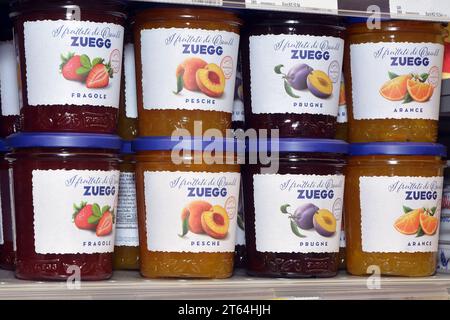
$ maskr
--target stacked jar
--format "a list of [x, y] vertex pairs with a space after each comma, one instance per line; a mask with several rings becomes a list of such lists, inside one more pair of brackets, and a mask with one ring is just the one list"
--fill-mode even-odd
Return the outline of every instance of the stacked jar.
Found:
[[346, 256], [348, 273], [359, 275], [373, 274], [407, 276], [427, 276], [435, 273], [442, 196], [445, 147], [436, 143], [437, 137], [443, 56], [444, 52], [442, 27], [440, 23], [386, 20], [381, 21], [379, 27], [368, 26], [365, 19], [352, 19], [349, 23], [344, 62], [344, 69], [347, 97], [349, 126], [350, 156], [347, 170], [345, 212], [347, 249]]
[[[22, 279], [45, 280], [63, 280], [70, 277], [80, 280], [98, 280], [110, 278], [112, 274], [115, 231], [118, 218], [119, 166], [119, 152], [122, 144], [117, 132], [122, 72], [124, 29], [126, 14], [123, 1], [113, 0], [92, 1], [82, 0], [41, 0], [37, 1], [17, 0], [12, 3], [11, 17], [14, 24], [14, 38], [19, 62], [20, 114], [23, 132], [9, 136], [8, 143], [13, 150], [6, 157], [11, 161], [17, 240], [16, 276]], [[44, 51], [43, 44], [48, 45]]]
[[[252, 275], [276, 277], [329, 277], [337, 274], [339, 265], [339, 250], [343, 205], [345, 155], [349, 146], [343, 141], [335, 140], [340, 92], [345, 29], [339, 18], [266, 12], [249, 18], [243, 41], [243, 66], [246, 127], [259, 131], [260, 139], [250, 139], [247, 149], [247, 163], [243, 169], [247, 254], [247, 272]], [[270, 134], [272, 139], [265, 140], [260, 138]], [[270, 165], [266, 160], [269, 155]]]
[[[154, 7], [138, 12], [135, 17], [134, 30], [137, 84], [138, 124], [139, 138], [133, 143], [136, 154], [136, 179], [140, 245], [141, 275], [152, 278], [170, 277], [181, 278], [226, 278], [232, 276], [235, 247], [240, 177], [233, 150], [224, 149], [222, 145], [228, 145], [226, 137], [232, 137], [232, 116], [241, 21], [234, 13], [222, 10], [193, 7]], [[224, 156], [211, 157], [210, 147]], [[214, 143], [203, 136], [214, 136]], [[215, 142], [219, 149], [212, 146]]]
[[447, 161], [447, 166], [445, 170], [444, 187], [442, 201], [442, 208], [440, 220], [440, 233], [439, 237], [438, 260], [438, 272], [449, 273], [450, 271], [449, 260], [450, 262], [450, 180], [449, 161]]

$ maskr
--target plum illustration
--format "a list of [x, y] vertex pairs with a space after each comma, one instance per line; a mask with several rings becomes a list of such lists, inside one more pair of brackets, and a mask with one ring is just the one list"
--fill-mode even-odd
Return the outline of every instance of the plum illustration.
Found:
[[335, 234], [336, 230], [336, 219], [332, 213], [329, 210], [325, 209], [319, 209], [313, 218], [313, 224], [316, 231], [321, 235], [325, 237], [331, 237]]
[[318, 70], [313, 70], [307, 77], [307, 86], [312, 94], [319, 98], [325, 99], [331, 96], [333, 89], [333, 85], [331, 80], [325, 72]]
[[313, 70], [311, 67], [306, 64], [301, 63], [303, 64], [298, 64], [291, 68], [286, 76], [286, 79], [288, 82], [294, 89], [299, 90], [303, 90], [307, 88], [307, 79], [309, 75]]
[[308, 230], [314, 228], [314, 224], [313, 221], [315, 213], [319, 210], [319, 208], [313, 204], [309, 203], [308, 204], [304, 204], [300, 206], [295, 210], [294, 214], [294, 218], [297, 225], [301, 228], [305, 230]]

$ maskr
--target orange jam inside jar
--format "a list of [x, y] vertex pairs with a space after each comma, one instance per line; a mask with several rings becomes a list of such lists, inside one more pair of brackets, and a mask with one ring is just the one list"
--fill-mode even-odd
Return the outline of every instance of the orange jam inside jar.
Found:
[[382, 21], [379, 29], [369, 29], [366, 23], [356, 23], [349, 26], [344, 59], [344, 72], [347, 89], [347, 103], [349, 110], [349, 142], [381, 142], [386, 141], [409, 142], [435, 142], [437, 138], [443, 57], [444, 53], [443, 36], [443, 29], [440, 23], [409, 21]]
[[239, 32], [241, 21], [232, 13], [226, 11], [191, 7], [175, 8], [156, 8], [137, 12], [134, 30], [136, 49], [136, 62], [139, 120], [139, 131], [141, 136], [170, 136], [175, 129], [187, 129], [194, 135], [194, 121], [201, 121], [204, 130], [213, 128], [224, 131], [231, 128], [232, 114], [239, 40]]
[[431, 143], [386, 143], [360, 143], [351, 145], [349, 161], [346, 176], [345, 197], [346, 261], [348, 272], [355, 275], [363, 275], [377, 273], [384, 275], [407, 276], [429, 276], [435, 273], [436, 268], [441, 208], [444, 162], [440, 159], [447, 153], [444, 146]]
[[[215, 154], [213, 156], [210, 148], [213, 144], [186, 138], [179, 141], [171, 141], [171, 137], [149, 137], [135, 139], [134, 148], [137, 153], [136, 176], [141, 265], [140, 269], [142, 276], [152, 278], [225, 278], [232, 276], [237, 224], [240, 177], [240, 169], [236, 162], [234, 152], [224, 152], [223, 144], [228, 145], [228, 140], [217, 140], [213, 142]], [[217, 163], [211, 163], [215, 158]], [[231, 146], [235, 141], [231, 140]]]
[[119, 188], [118, 205], [117, 210], [116, 227], [114, 257], [114, 269], [135, 270], [139, 269], [139, 243], [137, 213], [135, 175], [135, 157], [131, 147], [133, 142], [127, 141], [123, 141], [121, 151], [121, 155], [119, 167], [120, 169]]

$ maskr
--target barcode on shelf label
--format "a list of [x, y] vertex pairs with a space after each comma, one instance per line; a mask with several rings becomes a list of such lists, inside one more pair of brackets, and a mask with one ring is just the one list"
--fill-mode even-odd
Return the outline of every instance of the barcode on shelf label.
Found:
[[329, 13], [337, 13], [338, 9], [338, 0], [284, 0], [246, 0], [246, 5], [250, 7], [255, 6], [271, 6], [287, 8], [300, 8], [306, 11], [315, 12], [315, 11]]
[[391, 17], [396, 18], [412, 19], [417, 18], [428, 20], [450, 20], [450, 1], [434, 0], [429, 0], [425, 1], [421, 0], [390, 0], [390, 11]]
[[137, 1], [152, 2], [168, 3], [175, 4], [189, 4], [196, 5], [215, 6], [222, 6], [223, 4], [223, 0], [139, 0]]

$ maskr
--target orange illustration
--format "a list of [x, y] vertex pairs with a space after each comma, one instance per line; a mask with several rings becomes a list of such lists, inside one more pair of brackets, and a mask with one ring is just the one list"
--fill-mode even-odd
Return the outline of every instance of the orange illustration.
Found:
[[420, 215], [420, 225], [423, 231], [426, 235], [433, 235], [437, 231], [438, 225], [438, 218], [430, 215], [429, 214], [428, 212], [421, 212]]
[[409, 94], [414, 101], [421, 102], [425, 102], [429, 100], [433, 94], [434, 88], [431, 84], [421, 82], [417, 80], [412, 79], [408, 79], [407, 82], [407, 90]]
[[407, 93], [407, 80], [411, 79], [411, 75], [401, 75], [403, 76], [398, 76], [384, 83], [380, 90], [380, 94], [385, 98], [392, 101], [399, 101], [404, 99]]
[[424, 211], [421, 207], [420, 209], [413, 210], [403, 215], [396, 220], [394, 224], [395, 229], [399, 232], [406, 235], [412, 235], [417, 233], [419, 229], [420, 223], [419, 218], [421, 213], [425, 212]]

